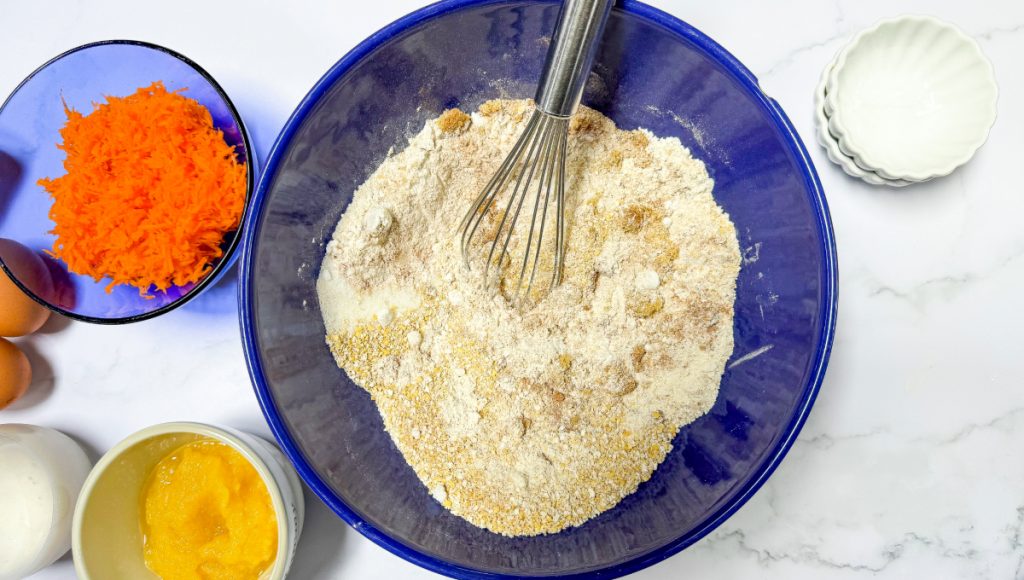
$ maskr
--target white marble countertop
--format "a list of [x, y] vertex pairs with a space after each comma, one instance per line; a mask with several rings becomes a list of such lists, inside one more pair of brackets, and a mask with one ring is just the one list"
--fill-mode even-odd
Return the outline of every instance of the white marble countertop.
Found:
[[[796, 445], [766, 486], [724, 526], [685, 552], [634, 576], [643, 579], [696, 578], [1024, 578], [1024, 341], [1017, 330], [1024, 325], [1024, 311], [1017, 305], [1024, 290], [1024, 136], [1024, 6], [1020, 0], [790, 0], [779, 2], [659, 0], [653, 3], [700, 28], [732, 52], [760, 78], [766, 91], [782, 104], [808, 146], [825, 188], [836, 229], [840, 261], [840, 317], [831, 363], [819, 399]], [[293, 107], [327, 68], [369, 33], [422, 4], [420, 0], [389, 0], [367, 3], [301, 1], [136, 3], [128, 0], [6, 2], [0, 14], [0, 95], [6, 95], [39, 64], [70, 47], [105, 38], [137, 38], [167, 45], [198, 61], [222, 83], [246, 119], [262, 159]], [[907, 12], [930, 13], [952, 21], [977, 38], [994, 63], [1000, 88], [999, 117], [989, 141], [974, 160], [949, 178], [902, 190], [871, 187], [845, 176], [813, 141], [812, 93], [821, 70], [849, 35], [881, 18]], [[62, 429], [97, 455], [131, 432], [153, 423], [182, 419], [223, 423], [269, 436], [246, 374], [236, 318], [236, 283], [230, 279], [186, 307], [156, 320], [116, 328], [52, 320], [41, 334], [17, 342], [30, 353], [36, 377], [30, 393], [12, 409], [0, 412], [0, 422], [26, 422]], [[308, 518], [291, 578], [427, 578], [433, 575], [385, 552], [348, 527], [312, 496], [308, 496]], [[70, 555], [32, 578], [43, 580], [74, 578]]]

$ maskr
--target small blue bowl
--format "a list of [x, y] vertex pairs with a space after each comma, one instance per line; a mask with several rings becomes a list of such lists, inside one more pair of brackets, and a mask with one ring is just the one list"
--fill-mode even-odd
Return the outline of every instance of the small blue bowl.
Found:
[[831, 344], [836, 312], [836, 259], [833, 234], [821, 186], [802, 143], [778, 105], [759, 89], [756, 78], [728, 53], [693, 27], [637, 1], [620, 2], [612, 13], [585, 102], [626, 128], [647, 127], [658, 135], [679, 137], [705, 164], [717, 183], [713, 194], [736, 223], [744, 256], [735, 309], [735, 353], [722, 379], [718, 401], [709, 414], [681, 430], [668, 457], [649, 481], [616, 507], [579, 527], [541, 537], [507, 538], [476, 527], [438, 506], [396, 450], [370, 397], [339, 371], [325, 343], [315, 284], [325, 246], [353, 191], [394, 147], [398, 151], [425, 120], [454, 105], [470, 110], [494, 96], [532, 97], [559, 6], [549, 1], [447, 0], [408, 15], [365, 40], [326, 73], [288, 121], [273, 150], [246, 225], [240, 287], [241, 324], [246, 355], [255, 390], [270, 427], [306, 482], [343, 519], [385, 549], [435, 572], [462, 578], [549, 576], [609, 578], [636, 571], [672, 555], [711, 532], [751, 497], [778, 465], [804, 423], [823, 378]]
[[194, 284], [170, 288], [165, 292], [151, 292], [152, 298], [141, 297], [138, 288], [122, 284], [107, 292], [108, 278], [96, 282], [90, 277], [69, 272], [66, 264], [43, 253], [54, 245], [53, 223], [47, 216], [53, 200], [37, 182], [40, 178], [64, 175], [64, 152], [56, 148], [61, 139], [59, 132], [67, 119], [63, 103], [85, 114], [107, 96], [125, 96], [155, 81], [162, 81], [168, 90], [186, 89], [184, 93], [207, 108], [228, 144], [235, 146], [239, 160], [245, 162], [247, 169], [246, 209], [256, 182], [256, 158], [241, 118], [224, 91], [208, 73], [186, 57], [161, 46], [130, 40], [111, 40], [79, 46], [53, 58], [26, 78], [0, 108], [0, 237], [14, 240], [41, 254], [51, 272], [55, 288], [32, 285], [33, 278], [22, 276], [0, 258], [2, 269], [30, 296], [58, 313], [91, 323], [120, 324], [148, 319], [167, 312], [197, 296], [229, 271], [237, 256], [235, 250], [241, 236], [230, 232], [222, 243], [223, 255], [203, 278]]

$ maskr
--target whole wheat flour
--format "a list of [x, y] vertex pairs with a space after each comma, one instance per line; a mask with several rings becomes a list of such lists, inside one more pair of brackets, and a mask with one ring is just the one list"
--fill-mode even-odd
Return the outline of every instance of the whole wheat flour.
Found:
[[713, 180], [676, 138], [657, 138], [645, 130], [623, 131], [599, 113], [583, 107], [571, 124], [566, 174], [569, 199], [566, 265], [562, 284], [529, 309], [515, 308], [503, 293], [484, 289], [479, 273], [464, 270], [455, 234], [458, 221], [513, 145], [534, 107], [530, 101], [489, 101], [471, 116], [454, 109], [427, 123], [402, 152], [389, 156], [358, 190], [335, 230], [319, 275], [318, 292], [331, 349], [340, 367], [372, 396], [397, 447], [436, 500], [471, 523], [508, 536], [552, 533], [585, 521], [610, 508], [646, 481], [665, 457], [679, 428], [706, 413], [714, 403], [725, 362], [733, 350], [733, 307], [740, 257], [735, 227], [712, 198]]

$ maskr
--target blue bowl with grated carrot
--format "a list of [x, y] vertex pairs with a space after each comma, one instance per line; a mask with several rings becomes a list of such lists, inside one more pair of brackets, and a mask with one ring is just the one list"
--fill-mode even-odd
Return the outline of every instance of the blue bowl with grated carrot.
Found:
[[13, 240], [37, 253], [46, 262], [50, 280], [20, 267], [21, 262], [0, 255], [0, 267], [25, 293], [58, 313], [91, 323], [118, 324], [150, 319], [180, 306], [217, 282], [233, 266], [241, 226], [257, 176], [254, 152], [237, 110], [213, 77], [189, 59], [164, 47], [138, 41], [118, 40], [88, 44], [69, 50], [44, 64], [23, 81], [0, 107], [0, 238]]

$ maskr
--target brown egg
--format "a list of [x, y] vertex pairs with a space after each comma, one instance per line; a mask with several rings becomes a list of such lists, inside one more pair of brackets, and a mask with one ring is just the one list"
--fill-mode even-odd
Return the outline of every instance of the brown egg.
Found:
[[[9, 277], [7, 273], [0, 271], [0, 336], [15, 337], [29, 334], [39, 329], [49, 317], [50, 311], [24, 293]], [[39, 296], [47, 297], [53, 294], [53, 283], [48, 269], [42, 258], [31, 250], [11, 240], [0, 239], [0, 256], [8, 270], [14, 274], [21, 283]]]
[[0, 409], [4, 408], [17, 399], [26, 391], [31, 381], [31, 367], [28, 359], [18, 347], [9, 341], [0, 338]]

